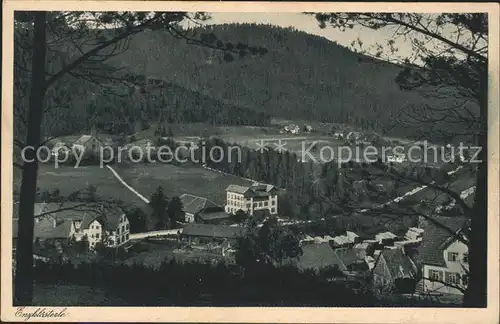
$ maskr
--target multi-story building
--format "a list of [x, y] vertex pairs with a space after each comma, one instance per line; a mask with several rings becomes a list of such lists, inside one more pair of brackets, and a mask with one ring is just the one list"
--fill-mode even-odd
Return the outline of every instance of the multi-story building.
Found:
[[[117, 207], [106, 207], [96, 204], [86, 204], [71, 202], [67, 202], [62, 204], [60, 203], [35, 203], [35, 210], [34, 239], [47, 240], [69, 240], [73, 237], [77, 242], [84, 238], [88, 241], [89, 249], [93, 250], [96, 246], [96, 244], [101, 242], [108, 247], [117, 247], [129, 241], [130, 227], [128, 219], [121, 209]], [[17, 235], [17, 214], [18, 204], [14, 204], [14, 231]]]
[[274, 215], [278, 213], [278, 192], [275, 186], [263, 184], [256, 184], [248, 187], [236, 185], [229, 185], [226, 189], [226, 195], [227, 193], [225, 211], [229, 213], [235, 214], [238, 210], [242, 210], [252, 216], [255, 211], [264, 210], [268, 210], [270, 214]]
[[437, 293], [462, 294], [468, 283], [468, 272], [469, 266], [467, 245], [458, 238], [462, 237], [461, 232], [466, 223], [462, 217], [435, 217], [438, 222], [442, 224], [450, 230], [456, 231], [457, 235], [451, 235], [449, 231], [443, 228], [430, 224], [426, 225], [421, 244], [418, 249], [417, 254], [415, 258], [421, 267], [422, 278], [418, 285], [417, 289], [425, 293]]

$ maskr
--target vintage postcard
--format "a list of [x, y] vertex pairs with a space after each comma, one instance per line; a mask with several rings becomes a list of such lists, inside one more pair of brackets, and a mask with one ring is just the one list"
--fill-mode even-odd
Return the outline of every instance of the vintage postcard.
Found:
[[1, 321], [111, 322], [480, 323], [498, 323], [499, 281], [499, 5], [491, 3], [326, 3], [107, 1], [4, 1], [2, 99]]

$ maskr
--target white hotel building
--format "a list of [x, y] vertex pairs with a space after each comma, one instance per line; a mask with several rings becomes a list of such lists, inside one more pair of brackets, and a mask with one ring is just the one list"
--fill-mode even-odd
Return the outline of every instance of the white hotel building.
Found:
[[277, 214], [278, 210], [278, 197], [277, 190], [273, 185], [259, 184], [248, 187], [230, 184], [226, 189], [227, 196], [226, 201], [225, 212], [235, 214], [238, 210], [242, 210], [246, 212], [250, 215], [253, 215], [254, 211], [263, 210], [269, 210], [269, 213], [273, 215]]

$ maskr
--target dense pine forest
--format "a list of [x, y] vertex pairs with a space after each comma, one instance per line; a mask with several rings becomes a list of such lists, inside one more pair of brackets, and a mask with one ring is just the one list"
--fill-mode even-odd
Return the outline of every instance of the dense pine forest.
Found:
[[[402, 109], [420, 109], [428, 99], [415, 92], [406, 92], [400, 89], [394, 80], [401, 68], [395, 65], [368, 59], [326, 39], [292, 29], [285, 29], [267, 25], [243, 24], [204, 27], [188, 32], [193, 38], [221, 44], [242, 54], [229, 57], [224, 52], [191, 44], [162, 31], [147, 31], [131, 38], [122, 53], [86, 68], [84, 73], [70, 75], [62, 80], [55, 93], [50, 93], [44, 126], [46, 134], [57, 135], [81, 132], [93, 126], [113, 134], [131, 133], [148, 127], [151, 123], [163, 120], [173, 123], [206, 122], [217, 124], [266, 126], [272, 117], [291, 118], [350, 124], [364, 129], [400, 135], [411, 135], [412, 129], [392, 128]], [[29, 72], [16, 68], [15, 75], [18, 114], [22, 114], [22, 104], [26, 97], [26, 82]], [[49, 54], [49, 66], [57, 66], [58, 56], [71, 54], [53, 50]], [[26, 60], [26, 51], [20, 44], [15, 50], [15, 61]], [[100, 71], [100, 80], [90, 76], [92, 71]], [[20, 34], [28, 32], [17, 28]]]

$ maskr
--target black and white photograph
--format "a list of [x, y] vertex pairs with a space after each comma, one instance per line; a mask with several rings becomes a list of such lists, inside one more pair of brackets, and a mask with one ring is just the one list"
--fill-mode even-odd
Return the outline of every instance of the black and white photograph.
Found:
[[[491, 285], [498, 285], [498, 267], [489, 268], [489, 262], [498, 263], [498, 51], [491, 52], [492, 18], [498, 34], [498, 6], [489, 3], [455, 10], [444, 6], [428, 11], [363, 11], [363, 5], [353, 3], [349, 11], [322, 10], [320, 4], [299, 11], [241, 10], [178, 10], [171, 2], [168, 10], [142, 9], [86, 10], [83, 0], [81, 6], [72, 10], [10, 9], [13, 20], [10, 58], [12, 106], [2, 105], [2, 137], [9, 132], [7, 141], [2, 140], [2, 155], [8, 155], [9, 164], [2, 163], [2, 189], [9, 187], [8, 203], [2, 194], [2, 278], [8, 275], [12, 289], [8, 302], [13, 319], [64, 321], [74, 307], [238, 307], [323, 308], [381, 308], [446, 309], [498, 307], [498, 296], [491, 296]], [[489, 321], [472, 317], [470, 323]]]

